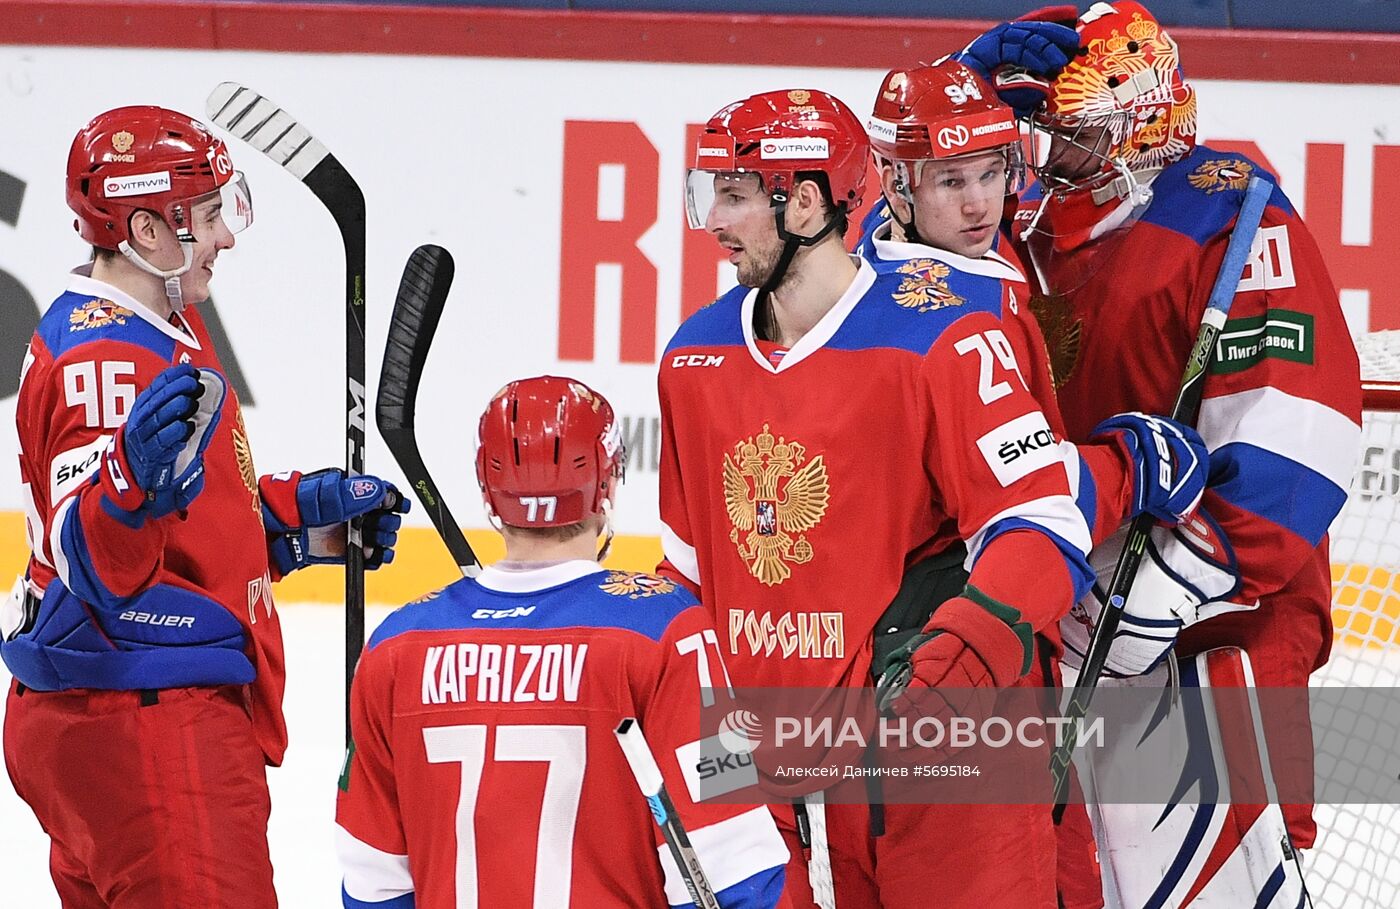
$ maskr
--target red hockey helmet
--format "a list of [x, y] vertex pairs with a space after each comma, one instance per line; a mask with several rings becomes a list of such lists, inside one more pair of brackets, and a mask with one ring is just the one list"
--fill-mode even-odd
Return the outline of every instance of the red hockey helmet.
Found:
[[577, 380], [548, 376], [513, 381], [495, 394], [480, 420], [478, 434], [477, 477], [490, 510], [506, 525], [516, 527], [554, 527], [574, 524], [602, 511], [624, 473], [625, 454], [612, 407], [602, 396]]
[[876, 155], [896, 164], [896, 189], [912, 204], [912, 188], [918, 184], [923, 163], [999, 150], [1005, 153], [1007, 172], [1006, 193], [1016, 193], [1024, 184], [1024, 163], [1015, 114], [977, 74], [957, 60], [946, 58], [937, 63], [890, 71], [884, 79], [867, 126], [872, 148]]
[[[1177, 46], [1149, 11], [1133, 0], [1120, 0], [1114, 3], [1096, 2], [1077, 21], [1082, 50], [1052, 83], [1045, 108], [1034, 116], [1037, 126], [1094, 154], [1101, 162], [1098, 173], [1070, 184], [1074, 188], [1101, 183], [1112, 176], [1158, 168], [1188, 155], [1196, 141], [1196, 95], [1182, 73]], [[1037, 148], [1036, 159], [1043, 164], [1045, 156]]]
[[158, 213], [183, 240], [191, 239], [189, 209], [193, 201], [216, 192], [225, 192], [222, 216], [234, 234], [252, 222], [252, 203], [242, 174], [234, 170], [225, 143], [192, 118], [154, 105], [117, 108], [99, 115], [79, 131], [71, 146], [67, 169], [66, 194], [68, 206], [78, 215], [75, 226], [84, 240], [98, 248], [116, 250], [129, 239], [129, 217], [139, 209]]
[[954, 157], [1020, 143], [1014, 113], [977, 74], [957, 60], [947, 58], [936, 63], [889, 71], [866, 126], [874, 152], [887, 159], [909, 161]]
[[762, 93], [726, 106], [710, 118], [696, 145], [694, 164], [687, 177], [686, 209], [691, 228], [704, 228], [713, 201], [715, 175], [757, 173], [777, 209], [786, 203], [800, 173], [821, 172], [827, 179], [831, 203], [849, 214], [862, 205], [869, 143], [859, 120], [844, 103], [822, 91], [798, 89]]

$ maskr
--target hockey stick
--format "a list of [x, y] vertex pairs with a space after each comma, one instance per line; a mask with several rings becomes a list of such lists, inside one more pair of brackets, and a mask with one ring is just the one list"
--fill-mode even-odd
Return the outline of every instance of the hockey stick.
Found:
[[[214, 123], [258, 149], [306, 185], [332, 216], [341, 232], [345, 261], [346, 473], [351, 476], [365, 473], [365, 358], [364, 291], [366, 250], [365, 205], [362, 190], [332, 153], [299, 122], [268, 99], [237, 83], [225, 82], [217, 85], [206, 100], [206, 112]], [[349, 703], [351, 681], [364, 641], [365, 572], [360, 519], [349, 522], [347, 533], [345, 585], [346, 743], [350, 742]]]
[[382, 365], [376, 403], [376, 426], [464, 577], [474, 577], [482, 568], [423, 462], [416, 439], [415, 416], [417, 392], [431, 344], [453, 280], [455, 268], [450, 252], [439, 246], [423, 245], [414, 250], [406, 264], [393, 309]]
[[627, 717], [615, 728], [615, 734], [640, 789], [647, 801], [655, 821], [661, 830], [694, 904], [699, 909], [721, 909], [666, 789], [658, 765], [639, 724], [635, 718]]
[[[1066, 807], [1073, 753], [1078, 746], [1078, 727], [1086, 715], [1137, 573], [1156, 518], [1146, 512], [1133, 520], [1109, 585], [1106, 603], [1091, 636], [1084, 662], [1074, 687], [1066, 714], [1068, 738], [1057, 745], [1050, 760], [1055, 796], [1053, 819], [1058, 825]], [[1219, 271], [1211, 291], [1194, 346], [1188, 358], [1171, 417], [1180, 423], [1195, 424], [1202, 399], [1206, 373], [1231, 307], [1264, 210], [1274, 186], [1257, 176], [1250, 179]]]

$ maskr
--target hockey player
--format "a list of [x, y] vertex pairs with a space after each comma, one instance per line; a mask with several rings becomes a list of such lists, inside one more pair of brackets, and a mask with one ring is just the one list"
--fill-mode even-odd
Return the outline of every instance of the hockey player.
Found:
[[[936, 63], [889, 71], [882, 83], [867, 128], [881, 179], [882, 203], [867, 222], [859, 250], [880, 274], [892, 273], [911, 286], [922, 275], [951, 272], [982, 275], [1007, 281], [1009, 300], [1005, 331], [1018, 360], [1026, 364], [1025, 382], [1059, 438], [1064, 436], [1044, 338], [1029, 306], [1029, 289], [1013, 250], [996, 251], [1003, 214], [1015, 209], [1015, 194], [1025, 186], [1022, 147], [1013, 110], [999, 100], [990, 86], [959, 60], [946, 57]], [[1097, 444], [1064, 447], [1070, 466], [1071, 484], [1096, 542], [1110, 536], [1126, 520], [1146, 510], [1166, 524], [1178, 524], [1199, 502], [1207, 466], [1204, 447], [1195, 431], [1159, 417], [1124, 412], [1102, 423], [1091, 435]], [[1172, 454], [1165, 465], [1157, 463], [1159, 444]], [[1157, 482], [1140, 482], [1143, 476], [1159, 478]]]
[[[869, 220], [859, 250], [879, 272], [910, 276], [931, 270], [992, 275], [1006, 281], [1013, 298], [1005, 324], [1006, 336], [1025, 369], [1026, 382], [1059, 437], [1064, 435], [1044, 339], [1029, 306], [1030, 292], [1014, 253], [998, 234], [1003, 215], [1014, 210], [1015, 195], [1025, 181], [1021, 142], [1013, 110], [997, 98], [992, 88], [958, 59], [946, 58], [935, 63], [890, 71], [882, 82], [867, 126], [882, 182], [884, 208]], [[1090, 444], [1064, 446], [1072, 487], [1096, 542], [1111, 536], [1123, 522], [1146, 509], [1165, 524], [1178, 524], [1200, 500], [1208, 467], [1204, 446], [1195, 431], [1159, 417], [1130, 413], [1116, 415], [1096, 428]], [[1097, 878], [1076, 867], [1060, 881], [1060, 901], [1068, 909], [1103, 906]], [[1094, 855], [1082, 806], [1076, 803], [1067, 809], [1073, 822], [1060, 825], [1059, 851]], [[1139, 463], [1156, 455], [1159, 440], [1174, 456], [1164, 465]], [[1140, 477], [1158, 477], [1163, 465], [1169, 469], [1163, 481], [1142, 483]]]
[[257, 478], [236, 394], [223, 379], [209, 333], [193, 305], [207, 299], [215, 262], [253, 217], [247, 188], [221, 141], [185, 115], [155, 107], [126, 107], [102, 113], [76, 135], [67, 166], [67, 200], [94, 255], [42, 318], [24, 358], [17, 410], [21, 482], [32, 559], [5, 611], [3, 657], [14, 676], [5, 712], [4, 753], [11, 780], [52, 840], [50, 872], [66, 909], [148, 909], [152, 907], [272, 907], [276, 905], [266, 835], [269, 805], [265, 766], [279, 764], [285, 748], [283, 647], [270, 584], [305, 563], [343, 560], [346, 520], [364, 515], [367, 563], [373, 568], [391, 559], [399, 520], [393, 486], [369, 476], [348, 479], [336, 471]]
[[344, 871], [344, 906], [437, 909], [481, 905], [494, 909], [640, 907], [692, 905], [679, 871], [653, 822], [612, 731], [624, 717], [636, 717], [647, 735], [672, 799], [722, 908], [757, 909], [778, 904], [787, 852], [764, 806], [698, 805], [701, 699], [723, 696], [728, 678], [710, 619], [685, 589], [660, 577], [602, 569], [598, 538], [609, 530], [608, 510], [623, 474], [624, 454], [612, 408], [603, 397], [574, 379], [539, 377], [512, 382], [493, 397], [480, 421], [476, 468], [487, 509], [505, 539], [505, 560], [392, 613], [372, 635], [353, 682], [353, 745], [338, 801], [338, 849]]
[[[1176, 45], [1147, 10], [1131, 0], [1095, 4], [1053, 40], [1065, 53], [1061, 65], [1046, 67], [1024, 58], [1014, 45], [985, 42], [980, 59], [988, 74], [1023, 91], [1031, 78], [1045, 79], [1044, 103], [1034, 111], [1038, 185], [1025, 196], [1012, 231], [1037, 283], [1036, 308], [1051, 348], [1069, 438], [1078, 439], [1108, 413], [1127, 408], [1162, 411], [1171, 404], [1250, 177], [1275, 178], [1245, 156], [1196, 144], [1196, 95], [1182, 73]], [[1274, 186], [1205, 384], [1198, 426], [1210, 450], [1211, 479], [1197, 519], [1174, 535], [1159, 532], [1124, 617], [1130, 632], [1115, 640], [1109, 667], [1118, 676], [1149, 671], [1173, 648], [1184, 659], [1214, 648], [1235, 648], [1230, 678], [1252, 678], [1260, 686], [1300, 687], [1327, 658], [1332, 636], [1326, 530], [1344, 501], [1360, 429], [1359, 366], [1336, 294], [1316, 244], [1282, 190]], [[1119, 824], [1107, 805], [1097, 836], [1110, 865], [1120, 855], [1148, 874], [1123, 882], [1126, 905], [1138, 894], [1196, 893], [1192, 906], [1250, 904], [1263, 890], [1214, 893], [1216, 861], [1196, 880], [1188, 843], [1149, 842], [1149, 831], [1181, 831], [1158, 816]], [[1305, 762], [1310, 730], [1306, 715], [1264, 717], [1276, 773], [1283, 753]], [[1289, 855], [1278, 851], [1281, 828], [1225, 867], [1265, 863], [1248, 871], [1260, 880], [1293, 872]], [[1233, 805], [1216, 847], [1217, 856], [1266, 827], [1271, 809]], [[1293, 845], [1306, 848], [1316, 836], [1308, 805], [1283, 806]], [[1098, 606], [1090, 600], [1085, 613], [1063, 625], [1067, 645], [1082, 650]], [[1298, 903], [1298, 889], [1274, 885], [1271, 894]], [[1188, 669], [1205, 676], [1207, 662], [1194, 659]], [[1312, 779], [1309, 767], [1292, 767], [1289, 775]]]
[[[669, 344], [661, 365], [662, 455], [660, 484], [665, 571], [697, 589], [720, 627], [734, 679], [738, 685], [843, 690], [870, 685], [876, 628], [910, 567], [930, 560], [959, 563], [965, 540], [972, 578], [911, 633], [926, 632], [911, 660], [910, 694], [946, 686], [1038, 685], [1056, 651], [1055, 624], [1087, 582], [1088, 530], [1073, 501], [1056, 438], [1028, 390], [1004, 332], [1011, 289], [999, 276], [923, 271], [911, 276], [879, 276], [869, 264], [847, 254], [842, 239], [848, 217], [861, 203], [869, 147], [859, 121], [842, 102], [817, 90], [767, 92], [726, 106], [707, 122], [687, 182], [688, 217], [730, 251], [742, 285], [686, 320]], [[867, 805], [811, 803], [804, 808], [813, 828], [826, 830], [830, 868], [815, 843], [811, 878], [801, 859], [798, 815], [790, 805], [771, 806], [795, 858], [787, 873], [792, 906], [830, 905], [825, 889], [833, 884], [838, 906], [928, 906], [928, 861], [958, 883], [939, 891], [940, 907], [1054, 906], [1054, 846], [1049, 814], [1042, 806], [884, 806], [883, 835], [870, 838], [878, 822]], [[993, 843], [1019, 857], [1015, 863], [988, 863], [986, 849]]]

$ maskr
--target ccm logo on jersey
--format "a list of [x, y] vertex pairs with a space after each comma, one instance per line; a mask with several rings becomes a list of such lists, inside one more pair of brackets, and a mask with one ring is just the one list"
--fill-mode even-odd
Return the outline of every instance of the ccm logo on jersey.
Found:
[[1063, 459], [1053, 434], [1042, 413], [1036, 412], [1023, 415], [1000, 426], [978, 439], [976, 444], [987, 464], [1000, 484], [1005, 487], [1039, 469], [1056, 464], [1063, 464]]
[[535, 611], [536, 606], [514, 607], [506, 609], [496, 609], [484, 608], [473, 610], [472, 619], [501, 619], [518, 618], [528, 616]]
[[724, 362], [724, 355], [709, 355], [694, 354], [690, 355], [676, 355], [672, 360], [671, 364], [672, 368], [680, 368], [689, 366], [700, 367], [718, 367]]

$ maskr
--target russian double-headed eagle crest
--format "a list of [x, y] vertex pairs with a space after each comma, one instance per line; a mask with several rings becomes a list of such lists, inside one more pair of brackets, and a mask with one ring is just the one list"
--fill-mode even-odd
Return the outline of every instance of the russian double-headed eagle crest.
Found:
[[609, 573], [600, 585], [600, 589], [609, 594], [616, 596], [625, 596], [633, 600], [671, 593], [676, 589], [675, 583], [666, 579], [642, 573], [614, 571]]
[[803, 564], [811, 560], [814, 551], [804, 534], [821, 522], [829, 503], [828, 475], [821, 455], [808, 460], [805, 445], [772, 435], [766, 422], [758, 435], [734, 444], [733, 454], [726, 453], [723, 460], [723, 487], [727, 512], [733, 526], [730, 537], [752, 575], [768, 587], [780, 584], [791, 576], [790, 564]]
[[1192, 186], [1210, 195], [1225, 190], [1244, 191], [1255, 167], [1248, 162], [1234, 159], [1217, 159], [1203, 162], [1187, 178]]
[[920, 258], [906, 261], [897, 268], [897, 273], [902, 276], [901, 282], [893, 298], [898, 305], [922, 313], [947, 307], [961, 305], [966, 302], [964, 298], [952, 292], [944, 279], [950, 274], [950, 267], [933, 259]]
[[1064, 296], [1033, 294], [1029, 303], [1031, 311], [1041, 328], [1048, 351], [1052, 382], [1057, 392], [1070, 378], [1076, 369], [1080, 353], [1082, 337], [1082, 321], [1072, 318], [1069, 302]]
[[77, 331], [94, 328], [100, 328], [110, 324], [125, 325], [127, 318], [134, 316], [132, 311], [106, 299], [94, 298], [75, 308], [69, 315], [70, 331]]
[[234, 451], [241, 478], [250, 494], [252, 509], [261, 521], [262, 510], [256, 474], [245, 424], [241, 409], [235, 401], [236, 425], [233, 434]]

